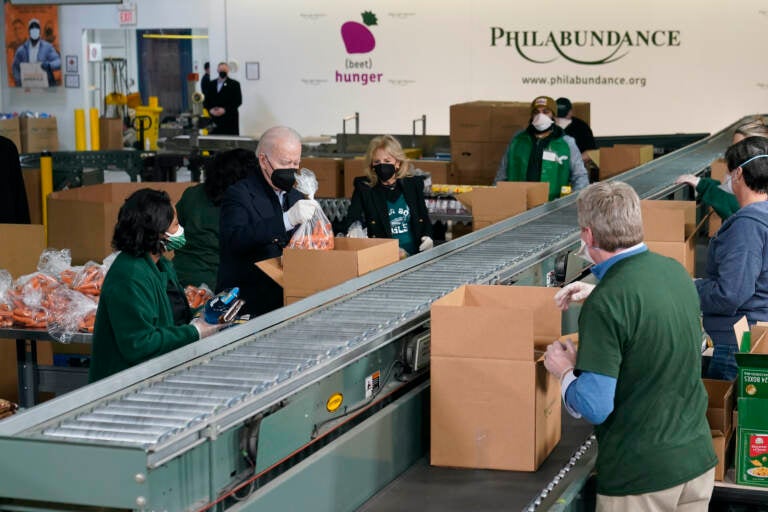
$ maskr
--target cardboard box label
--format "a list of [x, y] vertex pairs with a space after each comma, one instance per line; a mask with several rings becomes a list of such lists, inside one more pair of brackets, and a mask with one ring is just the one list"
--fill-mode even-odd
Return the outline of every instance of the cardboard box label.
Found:
[[763, 487], [768, 487], [768, 430], [750, 430], [744, 429], [740, 431], [738, 440], [739, 444], [736, 463], [735, 464], [737, 475], [736, 479], [739, 484]]
[[757, 398], [768, 399], [768, 369], [761, 369], [748, 367], [739, 369], [739, 397]]

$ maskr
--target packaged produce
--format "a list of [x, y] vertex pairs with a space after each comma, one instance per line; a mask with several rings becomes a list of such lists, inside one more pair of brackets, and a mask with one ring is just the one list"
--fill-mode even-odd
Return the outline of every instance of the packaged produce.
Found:
[[68, 249], [60, 249], [62, 250], [48, 248], [41, 253], [38, 263], [37, 268], [38, 271], [53, 277], [58, 277], [64, 271], [71, 269], [71, 251]]
[[81, 270], [74, 278], [72, 284], [72, 289], [78, 291], [83, 294], [95, 297], [100, 295], [101, 290], [106, 273], [105, 268], [100, 264], [93, 262], [88, 262], [83, 266]]
[[0, 270], [0, 328], [6, 328], [11, 327], [13, 323], [12, 312], [12, 308], [8, 298], [8, 293], [11, 289], [12, 285], [12, 275], [6, 270]]
[[52, 292], [49, 297], [48, 318], [48, 332], [55, 340], [65, 343], [70, 341], [76, 332], [93, 332], [97, 304], [90, 298], [83, 294], [65, 287], [59, 287]]
[[203, 306], [207, 301], [213, 297], [213, 293], [206, 284], [202, 284], [199, 288], [192, 285], [185, 286], [185, 294], [189, 305], [191, 309], [196, 310]]
[[[287, 247], [289, 248], [319, 250], [332, 250], [334, 246], [334, 236], [332, 226], [329, 220], [321, 208], [317, 207], [311, 220], [298, 226]], [[308, 169], [302, 168], [296, 178], [296, 188], [310, 199], [314, 201], [314, 196], [317, 191], [318, 183], [314, 173]]]

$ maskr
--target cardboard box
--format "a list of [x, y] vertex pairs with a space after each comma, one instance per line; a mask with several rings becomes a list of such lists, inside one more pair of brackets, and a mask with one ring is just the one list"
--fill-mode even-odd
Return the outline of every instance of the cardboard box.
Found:
[[723, 434], [720, 430], [711, 430], [711, 432], [713, 447], [718, 459], [718, 463], [715, 469], [715, 481], [723, 481], [728, 468], [729, 468], [733, 459], [732, 440], [734, 434], [732, 432], [728, 435]]
[[344, 197], [343, 160], [339, 158], [305, 157], [301, 161], [301, 166], [314, 172], [318, 181], [318, 190], [315, 196], [318, 198], [335, 198]]
[[535, 351], [535, 345], [550, 342], [561, 335], [561, 313], [553, 304], [555, 289], [541, 287], [465, 285], [433, 303], [431, 310], [431, 438], [430, 461], [431, 465], [526, 471], [535, 471], [559, 442], [561, 433], [561, 403], [559, 382], [544, 369], [541, 353]]
[[55, 192], [49, 195], [47, 204], [49, 220], [48, 235], [48, 246], [59, 249], [70, 248], [73, 265], [83, 264], [90, 260], [100, 262], [113, 251], [111, 242], [119, 210], [128, 196], [139, 189], [147, 188], [160, 189], [169, 193], [173, 205], [177, 203], [186, 188], [197, 183], [191, 182], [178, 183], [174, 182], [148, 182], [144, 183], [114, 183], [89, 186]]
[[31, 224], [42, 224], [42, 205], [40, 173], [40, 169], [22, 168], [22, 172], [30, 215]]
[[451, 160], [454, 172], [458, 174], [460, 184], [475, 185], [491, 185], [496, 175], [500, 163], [509, 141], [505, 142], [475, 142], [451, 140]]
[[352, 159], [344, 159], [343, 163], [344, 185], [344, 197], [351, 198], [354, 190], [354, 178], [367, 175], [364, 158], [354, 158]]
[[119, 150], [123, 149], [123, 120], [120, 118], [111, 118], [101, 117], [99, 120], [99, 150]]
[[735, 471], [737, 484], [761, 487], [768, 487], [768, 421], [768, 400], [756, 398], [738, 398], [739, 422], [737, 433]]
[[590, 102], [572, 102], [573, 117], [576, 117], [582, 120], [591, 126], [591, 106]]
[[599, 179], [604, 180], [621, 173], [653, 160], [653, 145], [637, 145], [627, 144], [600, 148], [599, 167], [600, 168]]
[[20, 122], [18, 117], [0, 120], [0, 135], [9, 139], [15, 143], [18, 153], [22, 153], [21, 132]]
[[452, 146], [454, 141], [477, 142], [501, 142], [508, 143], [514, 134], [527, 126], [530, 119], [530, 102], [490, 101], [475, 101], [450, 105], [450, 136]]
[[393, 263], [399, 261], [399, 247], [396, 239], [358, 238], [335, 238], [334, 249], [330, 251], [293, 249], [284, 249], [282, 259], [278, 258], [256, 262], [257, 266], [283, 287], [285, 304], [289, 304], [295, 301]]
[[59, 147], [57, 124], [56, 118], [28, 118], [22, 117], [20, 121], [21, 131], [21, 140], [23, 153], [38, 153], [46, 150], [51, 151], [58, 151]]
[[696, 232], [699, 227], [696, 223], [696, 203], [692, 201], [650, 200], [641, 200], [644, 234], [644, 240], [650, 250], [677, 260], [684, 266], [692, 277], [695, 271], [695, 252]]
[[707, 419], [711, 430], [718, 430], [728, 437], [733, 430], [732, 420], [735, 402], [734, 392], [734, 387], [735, 381], [726, 381], [710, 379], [702, 379], [708, 395]]
[[451, 164], [450, 161], [444, 160], [417, 159], [410, 162], [413, 169], [418, 169], [430, 173], [431, 181], [434, 184], [444, 184], [449, 183], [450, 171]]
[[[713, 161], [710, 165], [711, 172], [710, 177], [719, 181], [723, 182], [728, 171], [727, 164], [725, 160], [721, 158]], [[715, 235], [722, 225], [722, 218], [710, 208], [711, 212], [709, 219], [708, 232], [710, 238]]]
[[473, 230], [477, 230], [513, 216], [547, 202], [549, 191], [549, 184], [542, 182], [499, 182], [496, 187], [475, 188], [470, 192], [458, 195], [457, 199], [472, 212], [473, 222]]

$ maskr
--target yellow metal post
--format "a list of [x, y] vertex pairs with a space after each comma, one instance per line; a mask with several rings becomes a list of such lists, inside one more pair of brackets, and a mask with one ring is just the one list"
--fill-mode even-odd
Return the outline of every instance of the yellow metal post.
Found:
[[83, 109], [75, 109], [75, 145], [77, 151], [86, 151], [86, 135], [85, 114]]
[[48, 240], [48, 228], [47, 205], [47, 198], [49, 194], [53, 192], [53, 175], [52, 156], [50, 152], [45, 151], [41, 154], [40, 161], [41, 191], [42, 215], [42, 219], [44, 227], [45, 241], [47, 246]]
[[100, 150], [100, 139], [99, 112], [98, 108], [92, 108], [89, 110], [90, 122], [90, 134], [91, 150], [96, 151]]

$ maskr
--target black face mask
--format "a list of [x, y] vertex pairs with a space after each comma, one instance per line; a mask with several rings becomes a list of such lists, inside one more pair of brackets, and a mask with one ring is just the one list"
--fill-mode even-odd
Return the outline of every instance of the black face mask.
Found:
[[274, 170], [271, 176], [271, 180], [274, 186], [286, 192], [292, 190], [296, 180], [296, 173], [299, 169], [289, 168], [284, 168], [280, 169], [274, 169]]
[[373, 169], [379, 179], [382, 183], [387, 181], [391, 179], [396, 173], [396, 169], [394, 164], [384, 163], [373, 165]]
[[227, 72], [223, 71], [219, 71], [218, 76], [222, 79], [226, 79], [227, 77]]

